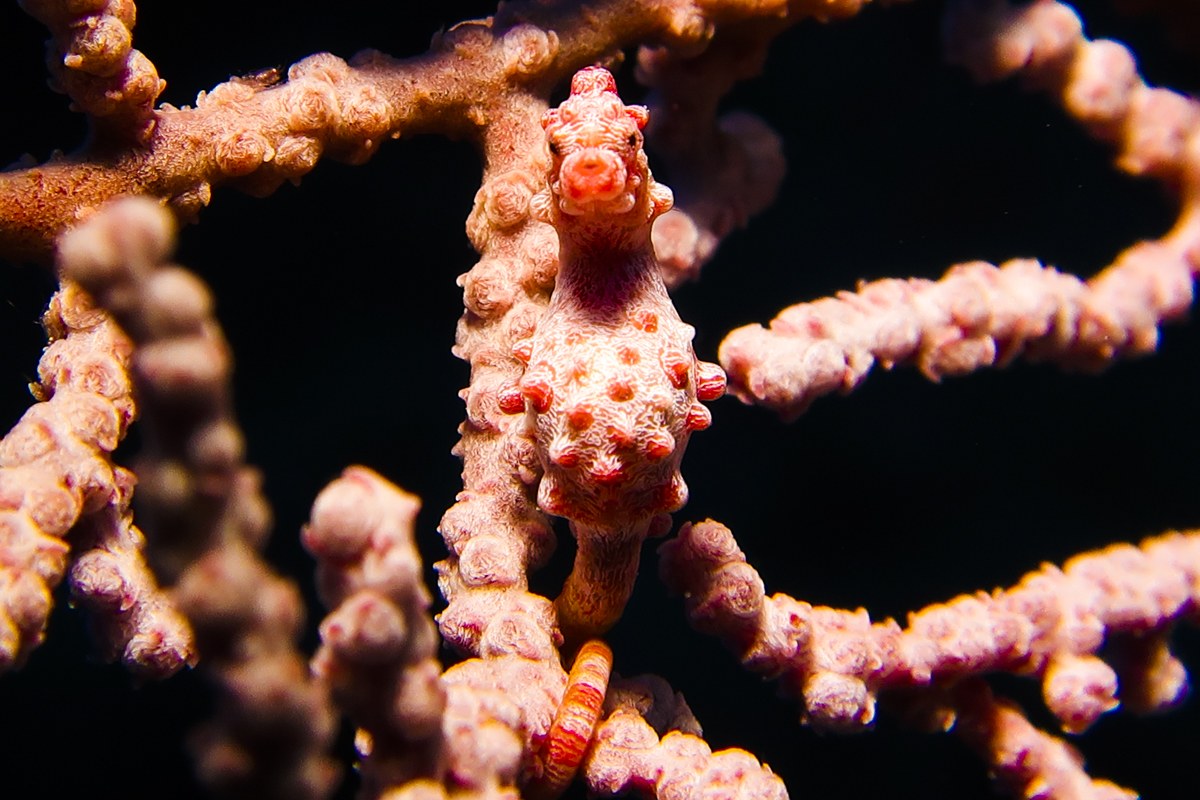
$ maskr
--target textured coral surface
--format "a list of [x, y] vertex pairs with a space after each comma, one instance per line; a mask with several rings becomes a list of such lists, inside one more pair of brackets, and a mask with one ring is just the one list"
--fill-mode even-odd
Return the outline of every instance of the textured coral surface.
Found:
[[[822, 400], [791, 426], [729, 398], [713, 404], [714, 426], [690, 444], [685, 470], [692, 500], [676, 519], [718, 518], [730, 526], [769, 586], [811, 601], [893, 616], [961, 592], [1010, 584], [1041, 561], [1175, 527], [1196, 526], [1200, 329], [1179, 324], [1164, 331], [1160, 353], [1092, 377], [1024, 364], [932, 385], [912, 370], [874, 376], [855, 396]], [[682, 317], [697, 328], [696, 353], [713, 361], [720, 337], [733, 326], [769, 320], [781, 307], [885, 276], [937, 277], [954, 261], [1032, 256], [1076, 274], [1090, 274], [1132, 240], [1159, 235], [1172, 213], [1155, 186], [1116, 175], [1106, 155], [1049, 104], [1008, 85], [980, 89], [939, 57], [937, 8], [919, 3], [828, 26], [803, 24], [774, 43], [766, 78], [741, 85], [729, 105], [751, 108], [775, 125], [785, 139], [789, 170], [779, 202], [726, 242], [699, 282], [675, 293]], [[308, 582], [312, 566], [296, 535], [318, 490], [348, 463], [367, 463], [422, 498], [418, 544], [427, 565], [445, 554], [434, 528], [459, 487], [460, 462], [451, 456], [467, 369], [449, 353], [463, 293], [453, 280], [475, 261], [462, 230], [478, 181], [478, 159], [468, 146], [439, 139], [414, 139], [386, 146], [363, 168], [325, 162], [302, 182], [263, 201], [226, 189], [183, 236], [179, 258], [209, 279], [236, 358], [236, 397], [251, 461], [263, 469], [277, 521], [268, 555], [280, 570]], [[620, 673], [656, 672], [685, 694], [713, 746], [744, 746], [780, 774], [796, 797], [991, 796], [979, 763], [955, 740], [900, 731], [886, 721], [867, 737], [822, 737], [794, 723], [798, 713], [718, 645], [689, 631], [680, 603], [654, 581], [655, 557], [647, 552], [632, 606], [610, 637]], [[63, 603], [55, 610], [49, 640], [23, 672], [0, 680], [2, 794], [55, 797], [103, 786], [130, 798], [199, 797], [181, 741], [209, 702], [194, 675], [136, 686], [120, 668], [87, 663], [82, 621]], [[491, 3], [446, 3], [433, 10], [328, 8], [305, 17], [294, 4], [262, 2], [225, 19], [206, 7], [142, 3], [136, 41], [170, 82], [162, 98], [179, 105], [232, 74], [285, 65], [324, 49], [345, 56], [369, 46], [400, 55], [422, 52], [437, 27], [493, 11]], [[1200, 751], [1200, 704], [1193, 702], [1167, 718], [1143, 720], [1127, 714], [1104, 720], [1079, 743], [1092, 772], [1159, 798], [1193, 797], [1194, 758]], [[42, 29], [10, 4], [2, 8], [1, 162], [75, 146], [83, 128], [61, 97], [43, 92]], [[36, 325], [50, 286], [41, 270], [5, 264], [0, 319], [5, 381], [0, 387], [4, 428], [23, 412], [43, 338]], [[1170, 52], [1154, 22], [1120, 19], [1099, 2], [1081, 5], [1090, 33], [1130, 38], [1150, 81], [1200, 92], [1200, 67]], [[559, 554], [534, 584], [553, 597], [571, 561], [565, 529]], [[1180, 656], [1193, 667], [1200, 664], [1200, 642], [1194, 630], [1180, 630]], [[1037, 707], [1036, 689], [1014, 687], [1025, 707]], [[655, 167], [655, 177], [673, 186], [677, 177]], [[310, 582], [307, 607], [318, 608]]]

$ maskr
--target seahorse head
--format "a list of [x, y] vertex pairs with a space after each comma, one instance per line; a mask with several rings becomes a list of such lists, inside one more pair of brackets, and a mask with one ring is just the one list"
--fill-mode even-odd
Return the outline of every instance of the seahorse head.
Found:
[[645, 224], [671, 207], [671, 191], [652, 180], [643, 144], [642, 130], [650, 117], [645, 106], [625, 105], [617, 94], [615, 81], [608, 69], [589, 67], [577, 72], [572, 81], [570, 96], [557, 108], [547, 111], [542, 122], [551, 159], [548, 181], [551, 200], [561, 214], [573, 217], [601, 217], [611, 219], [628, 215], [631, 224]]

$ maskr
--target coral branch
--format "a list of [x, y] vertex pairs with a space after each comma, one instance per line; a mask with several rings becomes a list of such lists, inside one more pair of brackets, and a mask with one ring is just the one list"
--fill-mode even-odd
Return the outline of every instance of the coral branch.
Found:
[[109, 657], [122, 656], [130, 667], [147, 675], [166, 676], [195, 660], [190, 627], [161, 594], [142, 556], [143, 538], [131, 521], [132, 474], [114, 465], [110, 457], [136, 412], [124, 368], [130, 353], [129, 342], [77, 286], [68, 283], [54, 298], [43, 322], [53, 338], [39, 365], [40, 384], [34, 390], [43, 401], [33, 406], [0, 443], [0, 626], [0, 671], [21, 663], [43, 638], [51, 604], [50, 590], [61, 580], [67, 564], [69, 534], [73, 540], [72, 591], [97, 617], [96, 623]]
[[548, 302], [557, 269], [557, 250], [552, 228], [531, 218], [529, 204], [535, 190], [543, 135], [537, 120], [546, 109], [545, 102], [532, 97], [518, 97], [511, 107], [494, 110], [503, 124], [489, 126], [485, 136], [485, 175], [467, 223], [467, 234], [483, 258], [459, 279], [466, 308], [458, 326], [454, 353], [471, 363], [471, 384], [460, 393], [467, 412], [454, 453], [463, 458], [462, 489], [439, 525], [449, 556], [437, 564], [440, 591], [450, 604], [438, 619], [443, 637], [461, 652], [484, 655], [516, 653], [535, 659], [554, 659], [561, 639], [549, 601], [527, 593], [527, 573], [546, 562], [555, 545], [549, 523], [537, 508], [533, 491], [541, 472], [535, 452], [518, 419], [500, 409], [500, 388], [513, 386], [524, 367], [512, 353], [515, 341], [529, 336]]
[[[813, 724], [850, 729], [873, 722], [876, 694], [889, 688], [922, 687], [998, 670], [1039, 675], [1047, 705], [1068, 731], [1079, 732], [1117, 705], [1115, 672], [1095, 655], [1107, 637], [1117, 633], [1151, 636], [1164, 630], [1200, 602], [1200, 532], [1174, 533], [1147, 540], [1138, 548], [1123, 544], [1074, 557], [1060, 569], [1048, 565], [1026, 576], [1012, 589], [961, 597], [912, 613], [903, 631], [892, 619], [872, 624], [866, 612], [817, 607], [781, 594], [766, 598], [760, 578], [723, 525], [710, 521], [683, 527], [678, 537], [661, 546], [660, 573], [672, 590], [686, 595], [689, 618], [698, 629], [721, 636], [749, 668], [780, 679], [788, 690], [802, 697]], [[1122, 687], [1161, 708], [1178, 702], [1187, 686], [1177, 662], [1167, 654], [1158, 655], [1156, 669], [1125, 672], [1130, 681]], [[1135, 688], [1134, 677], [1140, 677], [1147, 685]]]
[[324, 755], [335, 726], [323, 688], [309, 678], [295, 644], [304, 615], [295, 585], [273, 574], [254, 550], [264, 543], [271, 515], [258, 491], [258, 477], [243, 463], [242, 438], [230, 410], [229, 359], [206, 287], [191, 273], [162, 263], [173, 245], [173, 222], [153, 200], [130, 197], [106, 206], [63, 239], [60, 249], [63, 272], [87, 286], [123, 326], [136, 345], [130, 369], [145, 408], [148, 450], [139, 470], [148, 478], [147, 507], [152, 543], [163, 542], [156, 560], [173, 585], [173, 596], [194, 626], [206, 669], [222, 691], [222, 714], [193, 741], [203, 778], [230, 796], [281, 797], [323, 797], [330, 791], [338, 771]]
[[701, 266], [711, 257], [720, 241], [774, 201], [786, 171], [781, 139], [764, 121], [743, 111], [718, 115], [718, 103], [737, 83], [760, 73], [771, 41], [796, 18], [767, 18], [724, 26], [700, 54], [664, 47], [640, 49], [638, 56], [638, 80], [653, 90], [646, 101], [652, 113], [646, 140], [673, 189], [676, 205], [657, 220], [652, 231], [654, 247], [668, 288], [697, 277]]
[[580, 67], [608, 56], [627, 43], [652, 40], [693, 47], [711, 33], [711, 23], [757, 16], [825, 19], [853, 14], [868, 0], [806, 0], [796, 3], [725, 0], [713, 3], [651, 3], [644, 0], [609, 0], [591, 5], [585, 20], [570, 3], [509, 3], [494, 18], [464, 22], [441, 35], [428, 55], [397, 61], [376, 52], [363, 52], [348, 62], [324, 53], [291, 66], [285, 84], [273, 73], [234, 79], [197, 98], [196, 108], [156, 110], [152, 133], [140, 146], [102, 153], [83, 152], [36, 167], [0, 173], [0, 252], [11, 258], [46, 259], [54, 236], [78, 218], [79, 212], [122, 194], [148, 194], [168, 201], [186, 219], [208, 204], [214, 186], [231, 183], [256, 194], [267, 194], [286, 180], [295, 180], [310, 171], [322, 154], [360, 164], [389, 136], [430, 133], [480, 137], [479, 129], [528, 87], [548, 87]]
[[72, 598], [92, 613], [91, 622], [105, 648], [104, 657], [109, 660], [121, 659], [135, 674], [153, 677], [168, 677], [185, 666], [193, 666], [198, 659], [192, 627], [171, 598], [161, 590], [143, 555], [145, 538], [133, 524], [130, 506], [133, 492], [134, 474], [118, 467], [114, 471], [117, 493], [112, 504], [97, 512], [83, 516], [70, 534], [75, 548], [70, 569], [70, 585]]
[[965, 65], [979, 79], [993, 80], [1017, 73], [1030, 85], [1054, 95], [1093, 136], [1118, 146], [1118, 166], [1131, 173], [1156, 177], [1180, 196], [1180, 216], [1171, 232], [1158, 241], [1138, 243], [1086, 284], [1028, 260], [1011, 260], [998, 269], [978, 261], [953, 267], [940, 282], [887, 280], [861, 285], [856, 292], [785, 308], [766, 329], [754, 324], [732, 331], [721, 345], [720, 361], [729, 373], [732, 391], [744, 401], [765, 404], [791, 419], [801, 414], [815, 398], [835, 390], [849, 391], [859, 384], [876, 361], [886, 366], [914, 361], [932, 381], [995, 364], [1002, 366], [1027, 350], [1031, 357], [1097, 368], [1117, 356], [1145, 353], [1157, 344], [1157, 324], [1180, 317], [1192, 302], [1192, 276], [1200, 267], [1200, 104], [1174, 92], [1148, 87], [1138, 76], [1132, 54], [1114, 41], [1085, 39], [1076, 13], [1054, 0], [1041, 0], [1019, 9], [991, 1], [983, 3], [956, 3], [947, 25], [948, 59]]
[[1156, 349], [1159, 322], [1182, 318], [1192, 303], [1193, 257], [1172, 243], [1146, 242], [1127, 250], [1113, 266], [1087, 283], [1030, 260], [1012, 260], [997, 267], [980, 261], [953, 266], [940, 281], [887, 279], [860, 285], [856, 291], [786, 308], [765, 328], [755, 324], [732, 331], [721, 344], [720, 361], [730, 374], [731, 391], [741, 399], [770, 407], [789, 420], [799, 416], [816, 398], [833, 391], [848, 391], [860, 385], [876, 361], [889, 368], [898, 363], [915, 363], [931, 381], [989, 366], [1003, 366], [1020, 356], [1091, 369], [1101, 368], [1118, 356], [1144, 355]]
[[634, 791], [642, 796], [664, 800], [684, 800], [702, 793], [717, 797], [758, 798], [765, 800], [786, 800], [788, 794], [782, 783], [769, 769], [744, 750], [731, 749], [714, 752], [698, 735], [674, 730], [661, 737], [640, 714], [630, 708], [618, 707], [598, 727], [595, 743], [586, 763], [589, 787], [596, 793], [614, 794]]
[[233, 416], [229, 385], [231, 362], [228, 346], [213, 315], [213, 297], [198, 277], [183, 268], [163, 263], [174, 239], [171, 217], [150, 200], [127, 199], [104, 207], [102, 214], [65, 239], [60, 251], [66, 272], [92, 293], [135, 343], [130, 369], [139, 396], [144, 446], [135, 466], [140, 482], [139, 514], [153, 542], [151, 555], [157, 573], [173, 584], [199, 556], [220, 545], [245, 541], [260, 548], [270, 527], [270, 510], [259, 492], [260, 476], [244, 464], [244, 439]]
[[312, 671], [331, 686], [335, 699], [358, 727], [357, 748], [362, 761], [363, 797], [371, 798], [420, 777], [441, 783], [446, 768], [441, 729], [445, 700], [436, 653], [438, 637], [427, 613], [431, 598], [421, 582], [421, 564], [412, 539], [418, 501], [367, 469], [353, 466], [321, 492], [314, 504], [311, 521], [303, 531], [304, 546], [319, 559], [319, 584], [324, 602], [333, 609], [320, 626], [322, 646], [313, 658]]
[[1137, 793], [1124, 789], [1109, 781], [1091, 778], [1083, 769], [1083, 759], [1071, 745], [1032, 726], [1015, 704], [995, 698], [983, 681], [965, 681], [954, 693], [957, 720], [954, 731], [983, 757], [1001, 784], [1013, 791], [1013, 795], [1028, 800], [1051, 798], [1059, 800], [1137, 800]]
[[154, 103], [165, 86], [154, 66], [146, 56], [131, 46], [136, 13], [133, 0], [102, 0], [82, 4], [65, 0], [21, 0], [21, 7], [51, 29], [53, 37], [48, 44], [48, 59], [55, 88], [70, 96], [74, 107], [93, 119], [96, 136], [104, 146], [145, 143], [155, 122]]

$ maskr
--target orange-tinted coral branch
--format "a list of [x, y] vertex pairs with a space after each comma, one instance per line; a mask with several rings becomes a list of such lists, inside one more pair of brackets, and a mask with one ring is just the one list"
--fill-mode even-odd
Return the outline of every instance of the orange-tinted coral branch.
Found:
[[[570, 3], [509, 3], [495, 17], [461, 23], [437, 38], [429, 54], [397, 61], [375, 52], [363, 52], [347, 62], [327, 54], [310, 57], [289, 68], [284, 84], [274, 72], [231, 80], [198, 97], [195, 109], [160, 108], [141, 124], [149, 133], [136, 146], [94, 148], [35, 167], [0, 173], [0, 252], [8, 257], [47, 260], [54, 237], [90, 209], [119, 194], [147, 194], [167, 201], [185, 218], [191, 218], [210, 201], [213, 186], [230, 183], [257, 194], [268, 193], [286, 180], [296, 180], [312, 169], [323, 153], [358, 164], [370, 156], [384, 139], [402, 134], [436, 133], [483, 138], [479, 131], [533, 88], [543, 97], [554, 83], [580, 67], [612, 55], [620, 46], [647, 39], [694, 47], [707, 41], [713, 22], [760, 16], [829, 17], [851, 15], [867, 0], [807, 0], [795, 4], [729, 0], [713, 3], [652, 3], [645, 0], [608, 0], [591, 5], [585, 19]], [[56, 20], [63, 16], [56, 1], [46, 0], [35, 5]], [[126, 47], [127, 29], [120, 42], [99, 48], [106, 58]], [[132, 3], [114, 3], [130, 13], [102, 18], [132, 23]], [[135, 49], [131, 51], [140, 71], [154, 69]], [[64, 16], [61, 30], [78, 30]]]
[[49, 44], [49, 63], [54, 87], [70, 96], [74, 106], [92, 118], [95, 136], [107, 147], [144, 143], [154, 125], [154, 103], [165, 86], [147, 56], [132, 47], [132, 35], [136, 14], [134, 0], [99, 0], [82, 3], [63, 0], [21, 0], [21, 6], [50, 29], [53, 37]]

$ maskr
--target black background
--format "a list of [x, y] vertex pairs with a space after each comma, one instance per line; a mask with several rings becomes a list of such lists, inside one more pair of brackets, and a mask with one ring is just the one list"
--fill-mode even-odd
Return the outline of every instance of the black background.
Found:
[[[730, 525], [769, 587], [815, 603], [868, 608], [876, 618], [896, 614], [967, 591], [1012, 583], [1027, 570], [1090, 547], [1200, 523], [1197, 465], [1200, 331], [1177, 324], [1164, 331], [1160, 354], [1089, 377], [1025, 363], [932, 385], [910, 369], [876, 373], [851, 397], [825, 399], [791, 426], [728, 398], [714, 405], [714, 428], [693, 438], [684, 467], [693, 500], [676, 519], [716, 518]], [[832, 25], [801, 24], [776, 41], [763, 78], [747, 82], [726, 103], [764, 116], [784, 135], [790, 168], [778, 203], [726, 241], [699, 281], [676, 292], [680, 313], [698, 329], [696, 350], [711, 361], [726, 330], [769, 318], [783, 306], [883, 276], [938, 276], [954, 261], [1034, 256], [1074, 273], [1090, 275], [1135, 239], [1160, 235], [1172, 219], [1172, 206], [1155, 186], [1113, 172], [1105, 148], [1089, 141], [1051, 104], [1008, 85], [980, 88], [939, 60], [938, 3], [923, 2]], [[310, 560], [298, 547], [297, 532], [318, 489], [349, 463], [366, 463], [423, 498], [419, 545], [428, 563], [442, 557], [436, 522], [458, 488], [459, 463], [451, 455], [468, 368], [449, 353], [462, 296], [453, 279], [475, 261], [462, 229], [478, 182], [479, 160], [470, 146], [436, 138], [389, 143], [363, 168], [323, 162], [297, 189], [288, 185], [263, 201], [220, 189], [198, 225], [183, 231], [178, 258], [211, 282], [236, 359], [236, 399], [252, 462], [262, 467], [278, 521], [267, 555], [305, 587], [314, 619]], [[885, 718], [870, 735], [828, 738], [796, 724], [797, 707], [741, 668], [718, 644], [688, 630], [677, 598], [665, 596], [649, 549], [630, 611], [611, 635], [620, 673], [659, 672], [685, 693], [714, 747], [745, 746], [783, 776], [794, 798], [986, 797], [992, 794], [982, 765], [953, 738], [908, 733]], [[21, 672], [0, 679], [0, 796], [199, 797], [181, 742], [210, 703], [203, 682], [189, 673], [160, 685], [135, 686], [120, 668], [93, 662], [80, 618], [63, 601], [51, 621], [50, 638]], [[266, 0], [235, 5], [140, 2], [136, 42], [169, 82], [163, 100], [179, 105], [231, 75], [284, 65], [322, 49], [346, 57], [367, 46], [401, 56], [420, 53], [437, 28], [491, 10], [481, 2], [313, 4]], [[1094, 774], [1140, 790], [1149, 798], [1193, 798], [1200, 747], [1200, 704], [1194, 702], [1164, 719], [1112, 714], [1078, 742]], [[10, 3], [0, 6], [0, 163], [79, 145], [84, 125], [45, 87], [40, 27]], [[0, 423], [6, 428], [23, 412], [43, 339], [36, 323], [52, 284], [40, 267], [0, 264]], [[1088, 31], [1132, 42], [1149, 81], [1200, 91], [1199, 62], [1167, 41], [1171, 25], [1116, 16], [1106, 2], [1084, 6]], [[1023, 702], [1036, 722], [1052, 725], [1029, 682], [1000, 677], [996, 686]], [[1200, 668], [1200, 636], [1188, 629], [1178, 637], [1185, 660]], [[541, 583], [551, 593], [571, 555], [567, 541]], [[641, 91], [627, 74], [618, 77], [627, 101]]]

